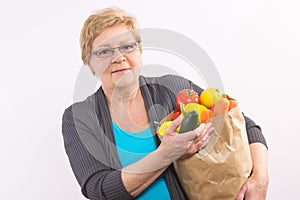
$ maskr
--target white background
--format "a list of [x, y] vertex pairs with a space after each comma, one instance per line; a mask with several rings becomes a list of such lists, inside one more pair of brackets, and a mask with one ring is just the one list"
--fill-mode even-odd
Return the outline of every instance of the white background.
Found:
[[[139, 21], [141, 28], [160, 28], [169, 29], [183, 34], [198, 43], [209, 55], [219, 71], [226, 92], [238, 99], [244, 112], [260, 124], [268, 141], [270, 182], [267, 200], [297, 199], [299, 190], [298, 181], [300, 177], [299, 150], [300, 137], [299, 130], [299, 115], [300, 87], [298, 69], [300, 65], [300, 30], [299, 21], [300, 17], [298, 0], [269, 0], [185, 1], [163, 0], [140, 1], [132, 0], [114, 1], [110, 0], [88, 1], [69, 0], [59, 1], [17, 0], [5, 1], [0, 2], [0, 58], [1, 117], [0, 162], [0, 199], [23, 199], [37, 200], [70, 199], [75, 200], [86, 199], [80, 195], [80, 189], [73, 175], [64, 150], [61, 132], [61, 119], [64, 109], [72, 103], [75, 81], [82, 64], [80, 59], [79, 34], [84, 21], [93, 10], [112, 5], [118, 6], [135, 15]], [[172, 62], [172, 56], [163, 60], [157, 59], [154, 63], [167, 65]], [[145, 55], [145, 64], [151, 63], [151, 57]], [[173, 67], [180, 69], [181, 65]]]

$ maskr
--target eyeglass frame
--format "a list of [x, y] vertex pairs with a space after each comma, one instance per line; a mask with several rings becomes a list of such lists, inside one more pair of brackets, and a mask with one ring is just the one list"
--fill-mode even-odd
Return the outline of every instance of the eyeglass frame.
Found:
[[[135, 51], [138, 47], [141, 42], [142, 41], [136, 41], [132, 42], [128, 42], [121, 45], [113, 48], [108, 48], [110, 47], [106, 48], [100, 49], [93, 51], [91, 51], [91, 55], [95, 55], [98, 59], [99, 58], [103, 59], [108, 58], [114, 55], [115, 51], [115, 49], [118, 49], [119, 51], [122, 55]], [[121, 48], [129, 44], [135, 44], [135, 48], [134, 49], [127, 52], [122, 52]], [[109, 50], [113, 53], [112, 54], [104, 57], [99, 57], [101, 56], [97, 55], [97, 52], [101, 50], [101, 51], [105, 50]]]

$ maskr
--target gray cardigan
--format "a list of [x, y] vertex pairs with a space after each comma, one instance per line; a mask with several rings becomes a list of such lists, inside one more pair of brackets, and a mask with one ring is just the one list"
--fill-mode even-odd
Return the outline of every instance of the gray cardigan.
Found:
[[[97, 92], [90, 96], [86, 100], [74, 104], [66, 109], [63, 115], [62, 124], [62, 129], [65, 148], [67, 154], [74, 174], [81, 187], [83, 195], [91, 200], [114, 199], [123, 200], [134, 199], [126, 190], [121, 179], [121, 164], [116, 150], [111, 118], [105, 95], [101, 87], [100, 87]], [[192, 88], [200, 94], [203, 90], [192, 82], [179, 76], [167, 75], [168, 76], [148, 78], [140, 76], [140, 86], [150, 121], [150, 125], [157, 145], [159, 145], [159, 140], [155, 133], [156, 128], [153, 122], [159, 121], [176, 107], [175, 103], [176, 95], [181, 89]], [[172, 199], [177, 200], [182, 200], [187, 199], [182, 189], [175, 173], [173, 165], [170, 165], [165, 172], [168, 188]], [[266, 141], [262, 134], [259, 126], [255, 124], [252, 120], [245, 116], [246, 127], [249, 143], [260, 142], [266, 145]]]

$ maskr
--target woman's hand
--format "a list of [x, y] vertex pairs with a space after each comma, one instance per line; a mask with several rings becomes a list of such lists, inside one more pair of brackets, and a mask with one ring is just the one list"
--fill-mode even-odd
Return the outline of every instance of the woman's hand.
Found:
[[251, 145], [250, 143], [250, 148], [251, 156], [253, 164], [253, 172], [246, 182], [242, 187], [237, 197], [237, 200], [244, 200], [242, 199], [251, 200], [264, 200], [266, 197], [269, 180], [268, 171], [268, 165], [267, 150], [265, 146], [263, 144], [259, 143], [252, 143]]
[[186, 157], [194, 154], [207, 145], [209, 138], [213, 130], [212, 124], [210, 123], [205, 124], [203, 123], [198, 127], [192, 131], [180, 134], [176, 133], [176, 129], [181, 123], [183, 117], [177, 117], [172, 123], [166, 130], [164, 136], [160, 145], [158, 149], [163, 152], [163, 153], [170, 163], [180, 158]]
[[196, 153], [200, 150], [206, 147], [209, 141], [210, 136], [214, 129], [211, 123], [205, 123], [207, 124], [202, 123], [199, 127], [194, 130], [197, 134], [196, 138], [195, 138], [185, 154], [179, 158], [184, 158], [192, 155]]
[[157, 149], [140, 160], [130, 165], [123, 168], [121, 176], [123, 182], [126, 189], [132, 196], [136, 196], [142, 192], [146, 188], [173, 162], [178, 159], [184, 157], [189, 156], [195, 153], [205, 146], [208, 142], [209, 137], [213, 129], [211, 124], [202, 124], [197, 128], [195, 130], [180, 134], [176, 132], [176, 128], [181, 124], [182, 118], [178, 116], [166, 130], [163, 138], [161, 143]]
[[249, 200], [263, 200], [267, 197], [266, 196], [268, 185], [268, 179], [267, 177], [257, 176], [253, 174], [253, 175], [250, 176], [246, 182], [242, 187], [238, 195], [237, 200], [244, 200], [242, 199]]

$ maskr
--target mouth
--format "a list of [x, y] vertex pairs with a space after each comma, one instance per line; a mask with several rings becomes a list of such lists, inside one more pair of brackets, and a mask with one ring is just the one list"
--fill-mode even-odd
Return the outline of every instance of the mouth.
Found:
[[130, 70], [132, 69], [128, 68], [122, 68], [124, 69], [120, 69], [112, 71], [112, 74], [123, 74], [129, 71]]

